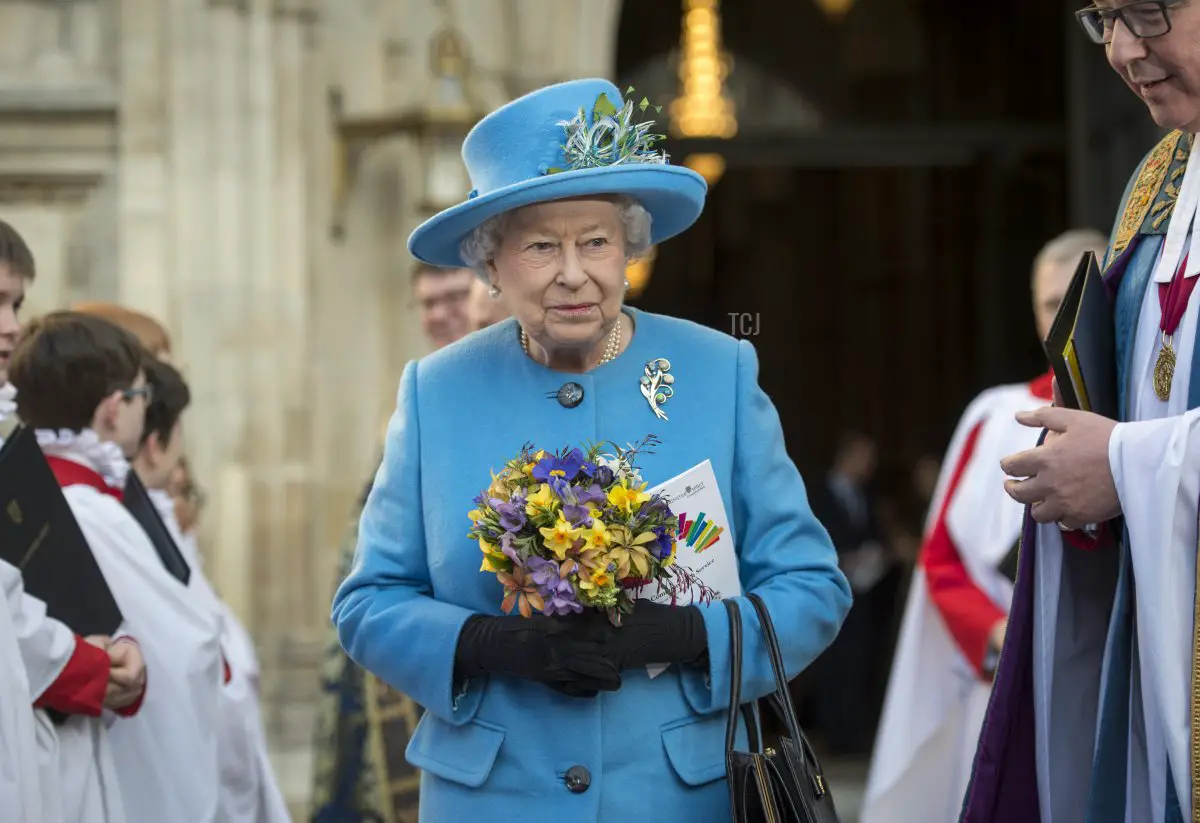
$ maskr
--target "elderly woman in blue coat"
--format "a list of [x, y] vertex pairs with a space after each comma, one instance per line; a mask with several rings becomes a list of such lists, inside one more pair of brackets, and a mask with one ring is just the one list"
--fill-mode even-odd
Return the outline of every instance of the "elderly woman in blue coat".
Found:
[[[721, 603], [674, 606], [641, 600], [619, 628], [585, 615], [502, 614], [502, 587], [493, 574], [483, 573], [467, 515], [480, 488], [524, 444], [634, 443], [653, 432], [662, 443], [638, 460], [643, 478], [652, 486], [709, 459], [729, 513], [742, 589], [762, 596], [777, 629], [789, 678], [800, 672], [832, 641], [852, 601], [827, 533], [811, 512], [800, 475], [788, 457], [777, 412], [757, 382], [758, 362], [752, 344], [685, 321], [633, 310], [623, 304], [628, 260], [692, 225], [702, 209], [707, 186], [695, 172], [668, 164], [612, 83], [583, 79], [548, 87], [511, 102], [484, 118], [467, 137], [462, 152], [475, 188], [466, 201], [431, 218], [414, 232], [408, 244], [413, 256], [436, 265], [474, 267], [514, 316], [405, 367], [383, 461], [362, 516], [355, 567], [336, 594], [332, 611], [344, 648], [354, 660], [427, 708], [406, 753], [422, 772], [421, 821], [720, 821], [730, 819], [723, 732], [730, 685], [730, 628]], [[753, 610], [744, 602], [742, 696], [746, 701], [774, 691], [772, 670]], [[644, 395], [639, 384], [648, 361], [667, 359], [675, 390], [668, 399]], [[594, 129], [598, 99], [613, 119]], [[647, 666], [670, 663], [666, 672], [651, 678]]]

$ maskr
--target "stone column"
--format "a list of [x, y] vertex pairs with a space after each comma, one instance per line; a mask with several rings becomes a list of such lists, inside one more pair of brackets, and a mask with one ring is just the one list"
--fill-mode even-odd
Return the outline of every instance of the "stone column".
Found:
[[206, 90], [211, 108], [206, 123], [211, 143], [207, 183], [213, 200], [206, 219], [212, 254], [208, 280], [215, 291], [212, 312], [200, 321], [206, 323], [204, 356], [214, 364], [213, 380], [206, 388], [215, 393], [206, 423], [213, 437], [199, 441], [197, 451], [209, 452], [215, 474], [206, 475], [213, 492], [213, 507], [205, 518], [213, 528], [209, 545], [214, 581], [230, 606], [253, 622], [250, 606], [261, 593], [253, 591], [250, 570], [254, 502], [251, 498], [252, 480], [248, 463], [249, 415], [257, 398], [246, 372], [251, 356], [251, 314], [248, 309], [253, 291], [249, 261], [253, 229], [247, 187], [251, 172], [251, 135], [247, 124], [249, 43], [246, 5], [238, 0], [208, 0], [210, 38], [206, 66]]
[[120, 248], [120, 302], [162, 317], [169, 308], [169, 279], [165, 277], [167, 260], [165, 250], [166, 213], [164, 86], [165, 72], [160, 32], [166, 5], [159, 0], [119, 0], [121, 44], [119, 55], [120, 74], [118, 155], [119, 159], [118, 227]]

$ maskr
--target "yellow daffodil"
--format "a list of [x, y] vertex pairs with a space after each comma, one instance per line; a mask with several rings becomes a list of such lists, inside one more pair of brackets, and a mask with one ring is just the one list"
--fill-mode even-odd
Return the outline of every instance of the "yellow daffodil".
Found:
[[597, 518], [593, 518], [591, 527], [582, 531], [581, 535], [585, 541], [583, 550], [593, 550], [601, 552], [607, 552], [612, 543], [612, 538], [604, 523]]
[[472, 524], [477, 526], [484, 518], [484, 512], [480, 509], [474, 509], [468, 512], [468, 517]]
[[629, 486], [628, 479], [623, 478], [620, 484], [612, 487], [607, 494], [609, 504], [621, 511], [630, 514], [642, 504], [650, 499], [650, 495], [644, 491], [645, 483], [640, 486]]
[[545, 450], [538, 450], [533, 456], [532, 462], [525, 464], [522, 470], [526, 476], [532, 476], [533, 469], [536, 465], [545, 455]]
[[537, 491], [526, 497], [526, 513], [530, 516], [534, 516], [540, 508], [557, 509], [560, 503], [548, 484], [543, 483], [538, 487]]
[[567, 551], [573, 548], [575, 543], [581, 535], [581, 529], [574, 527], [568, 522], [560, 517], [553, 527], [544, 527], [539, 530], [543, 537], [545, 546], [556, 554], [560, 560], [565, 558]]
[[485, 552], [483, 558], [480, 569], [481, 572], [503, 572], [508, 570], [511, 566], [511, 561], [505, 555], [495, 553]]
[[612, 583], [612, 579], [606, 571], [595, 571], [589, 575], [581, 577], [579, 583], [581, 589], [592, 590], [606, 587]]
[[509, 480], [507, 469], [498, 475], [493, 473], [491, 476], [492, 481], [487, 490], [487, 495], [492, 498], [507, 500], [511, 497], [512, 491], [512, 486]]
[[481, 552], [488, 554], [502, 554], [497, 545], [489, 541], [486, 536], [481, 535], [477, 538]]

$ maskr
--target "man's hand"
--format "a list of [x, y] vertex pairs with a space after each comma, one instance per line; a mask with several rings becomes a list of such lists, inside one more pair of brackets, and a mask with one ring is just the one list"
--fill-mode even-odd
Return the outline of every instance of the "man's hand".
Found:
[[1120, 515], [1121, 509], [1108, 458], [1108, 448], [1115, 421], [1090, 413], [1062, 408], [1044, 407], [1038, 410], [1017, 413], [1018, 423], [1034, 428], [1046, 428], [1049, 432], [1042, 445], [1010, 456], [1001, 461], [1002, 470], [1013, 478], [1005, 482], [1006, 492], [1017, 502], [1031, 505], [1031, 515], [1040, 523], [1058, 522], [1070, 529], [1101, 523]]
[[135, 643], [127, 640], [119, 640], [108, 647], [110, 662], [110, 675], [105, 700], [105, 707], [116, 711], [125, 708], [135, 703], [144, 690], [146, 679], [145, 663], [139, 648]]

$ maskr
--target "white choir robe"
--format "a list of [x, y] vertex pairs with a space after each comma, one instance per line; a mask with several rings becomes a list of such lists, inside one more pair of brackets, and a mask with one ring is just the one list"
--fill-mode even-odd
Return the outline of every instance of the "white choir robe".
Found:
[[[33, 704], [52, 686], [69, 664], [76, 648], [77, 636], [64, 624], [47, 616], [45, 603], [26, 594], [20, 570], [0, 560], [0, 685], [0, 808], [13, 823], [122, 823], [125, 819], [110, 750], [99, 718], [71, 717], [64, 726], [56, 728], [44, 711], [35, 709]], [[11, 383], [0, 387], [0, 447], [12, 427], [14, 405]]]
[[[991, 689], [964, 655], [932, 599], [923, 564], [918, 564], [911, 584], [860, 815], [861, 823], [956, 823]], [[1024, 510], [1004, 492], [1005, 475], [1000, 466], [1001, 458], [1036, 445], [1039, 432], [1016, 423], [1015, 413], [1050, 404], [1048, 376], [1034, 384], [1005, 385], [984, 391], [970, 404], [960, 420], [945, 455], [926, 522], [926, 547], [930, 546], [930, 534], [949, 498], [944, 525], [973, 587], [984, 593], [1000, 612], [1007, 613], [1012, 595], [1012, 584], [997, 568], [1019, 538]], [[1044, 381], [1047, 393], [1030, 389]], [[962, 464], [957, 483], [951, 482]]]
[[[19, 570], [0, 560], [0, 590], [4, 593], [0, 607], [0, 808], [13, 823], [58, 823], [63, 820], [59, 788], [56, 733], [45, 714], [34, 710], [35, 690], [40, 694], [58, 675], [66, 665], [75, 646], [74, 636], [65, 626], [44, 617], [44, 605], [25, 595]], [[27, 667], [21, 647], [27, 644], [42, 647], [46, 652], [38, 657], [44, 665]]]
[[230, 678], [221, 691], [220, 725], [218, 729], [218, 754], [221, 776], [220, 820], [224, 823], [290, 823], [290, 816], [269, 759], [257, 688], [258, 662], [249, 635], [228, 606], [219, 597], [204, 574], [195, 540], [180, 529], [172, 499], [164, 490], [150, 490], [149, 494], [168, 529], [193, 571], [189, 584], [219, 617], [222, 625], [222, 645], [229, 668]]
[[36, 755], [28, 762], [37, 764], [42, 798], [41, 816], [34, 818], [40, 823], [60, 820], [66, 823], [123, 823], [125, 816], [106, 729], [117, 717], [107, 712], [101, 718], [72, 714], [62, 726], [55, 726], [44, 711], [34, 709], [33, 704], [53, 685], [72, 658], [77, 642], [76, 635], [65, 625], [46, 616], [44, 603], [24, 594], [20, 571], [0, 560], [0, 580], [10, 603], [23, 663], [28, 679], [30, 700], [29, 707], [36, 728]]
[[[138, 716], [115, 723], [109, 730], [123, 802], [130, 823], [165, 821], [184, 823], [219, 823], [219, 773], [216, 730], [219, 722], [219, 696], [223, 675], [218, 622], [202, 600], [166, 571], [146, 534], [118, 499], [89, 484], [67, 485], [63, 491], [124, 616], [128, 632], [136, 638], [146, 662], [147, 678], [146, 694]], [[82, 455], [59, 452], [55, 454], [93, 470], [97, 467]]]

